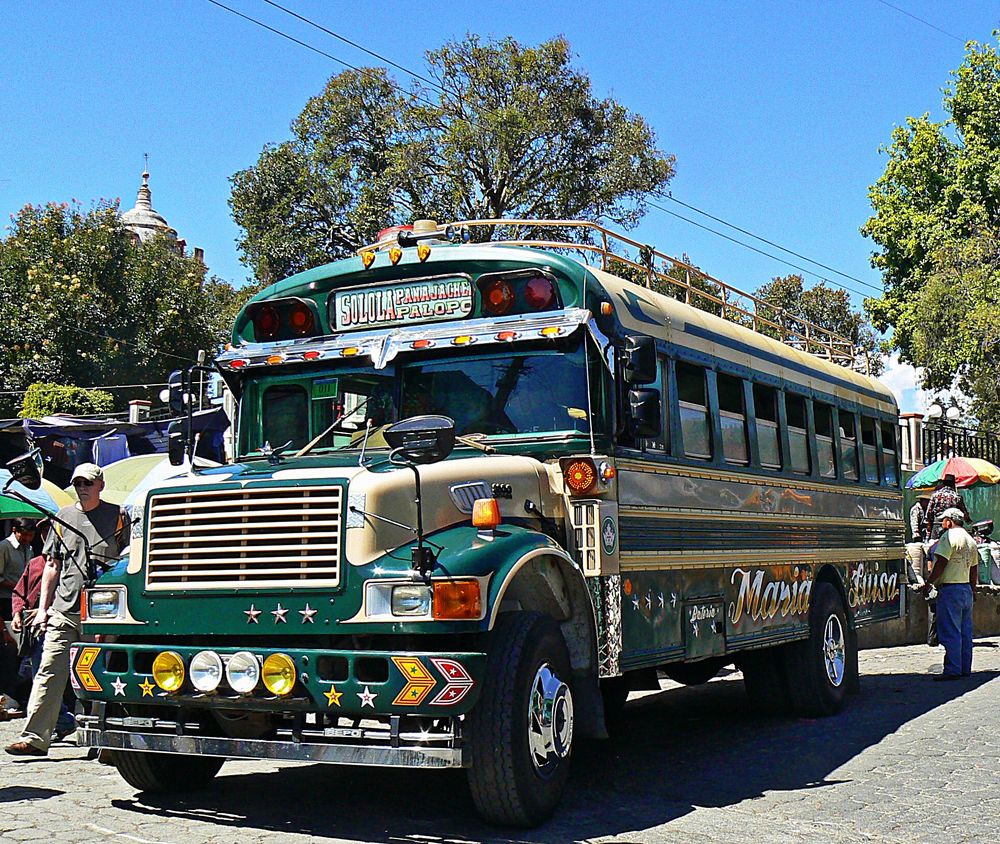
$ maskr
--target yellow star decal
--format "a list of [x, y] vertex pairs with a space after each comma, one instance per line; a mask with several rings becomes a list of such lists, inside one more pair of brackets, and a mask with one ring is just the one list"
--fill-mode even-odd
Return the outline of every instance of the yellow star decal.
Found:
[[328, 699], [328, 706], [334, 706], [332, 705], [340, 706], [340, 699], [343, 693], [335, 689], [335, 687], [331, 686], [330, 690], [322, 694]]
[[138, 685], [142, 691], [142, 696], [148, 696], [153, 697], [153, 691], [154, 685], [148, 678]]

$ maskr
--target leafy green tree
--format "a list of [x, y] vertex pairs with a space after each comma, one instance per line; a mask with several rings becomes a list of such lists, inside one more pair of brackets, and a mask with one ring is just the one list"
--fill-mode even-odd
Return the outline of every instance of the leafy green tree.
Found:
[[[14, 218], [9, 236], [0, 241], [0, 324], [5, 325], [5, 342], [0, 345], [0, 391], [24, 390], [35, 382], [81, 386], [164, 382], [167, 372], [193, 360], [201, 347], [211, 352], [225, 341], [235, 310], [245, 295], [216, 279], [205, 280], [206, 268], [199, 260], [181, 255], [174, 244], [161, 237], [140, 245], [122, 224], [115, 205], [103, 204], [86, 211], [75, 205], [49, 203], [44, 206], [25, 206]], [[20, 401], [0, 395], [0, 415], [12, 416], [20, 406]], [[116, 392], [115, 399], [120, 402], [139, 394]]]
[[24, 418], [36, 418], [56, 414], [85, 415], [112, 413], [114, 409], [114, 396], [107, 391], [54, 384], [36, 383], [29, 386], [24, 396], [20, 414]]
[[[514, 217], [561, 219], [583, 217], [630, 227], [646, 212], [645, 198], [663, 191], [673, 174], [674, 157], [660, 152], [650, 125], [613, 99], [595, 97], [588, 75], [573, 67], [570, 45], [561, 37], [530, 48], [509, 37], [495, 43], [472, 35], [427, 53], [427, 76], [437, 88], [417, 82], [404, 91], [380, 67], [346, 71], [331, 78], [323, 93], [311, 99], [292, 125], [292, 139], [266, 147], [255, 165], [234, 175], [230, 202], [235, 221], [244, 230], [239, 243], [245, 260], [260, 280], [273, 281], [298, 270], [344, 256], [372, 240], [381, 228], [419, 218], [449, 219]], [[505, 237], [509, 232], [481, 231], [477, 237]]]
[[[852, 310], [848, 292], [830, 287], [823, 282], [806, 289], [802, 277], [796, 273], [781, 277], [776, 277], [755, 291], [755, 296], [767, 303], [757, 313], [765, 319], [803, 335], [807, 333], [805, 323], [796, 316], [847, 339], [854, 345], [856, 356], [867, 357], [870, 375], [879, 375], [884, 367], [884, 362], [878, 350], [878, 338], [862, 313]], [[759, 327], [760, 332], [781, 339], [782, 330], [763, 322]]]
[[995, 46], [969, 41], [964, 60], [944, 90], [945, 122], [933, 122], [924, 114], [893, 130], [885, 172], [868, 191], [874, 213], [861, 230], [880, 247], [871, 260], [883, 273], [884, 295], [865, 304], [878, 329], [892, 329], [891, 345], [899, 350], [901, 359], [925, 370], [923, 387], [948, 390], [954, 379], [970, 394], [974, 411], [981, 419], [1000, 419], [1000, 402], [995, 383], [996, 362], [979, 342], [996, 335], [992, 329], [1000, 320], [996, 296], [997, 280], [994, 258], [1000, 225], [1000, 55]]

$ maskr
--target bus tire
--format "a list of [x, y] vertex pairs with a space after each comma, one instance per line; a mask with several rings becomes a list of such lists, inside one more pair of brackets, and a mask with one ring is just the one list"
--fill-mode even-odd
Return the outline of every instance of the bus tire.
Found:
[[513, 612], [500, 615], [492, 634], [481, 698], [468, 717], [469, 742], [472, 765], [468, 772], [470, 791], [479, 814], [489, 822], [504, 826], [534, 827], [548, 818], [559, 804], [568, 776], [573, 734], [573, 708], [569, 656], [558, 625], [549, 617], [534, 612]]
[[715, 658], [710, 658], [699, 661], [687, 663], [673, 663], [662, 666], [661, 670], [673, 681], [686, 686], [700, 685], [708, 682], [715, 677], [724, 666], [725, 662]]
[[853, 647], [853, 637], [849, 635], [848, 621], [842, 599], [834, 586], [825, 582], [815, 583], [810, 612], [808, 638], [790, 644], [787, 663], [789, 688], [793, 707], [798, 714], [809, 716], [826, 716], [834, 714], [842, 708], [849, 683], [848, 673]]
[[117, 750], [111, 750], [110, 754], [112, 763], [126, 782], [138, 790], [153, 793], [173, 793], [198, 790], [208, 785], [222, 767], [225, 758], [215, 757]]
[[768, 715], [778, 715], [787, 713], [791, 705], [785, 661], [787, 646], [775, 646], [746, 652], [738, 658], [738, 666], [743, 672], [745, 689], [752, 707], [758, 713]]

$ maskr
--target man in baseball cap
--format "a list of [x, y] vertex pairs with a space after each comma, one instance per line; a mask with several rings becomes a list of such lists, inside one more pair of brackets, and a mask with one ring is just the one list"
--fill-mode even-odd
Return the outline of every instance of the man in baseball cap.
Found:
[[94, 463], [85, 463], [77, 466], [72, 473], [72, 482], [79, 500], [59, 510], [42, 550], [46, 557], [37, 610], [32, 621], [33, 633], [45, 636], [40, 665], [35, 676], [27, 711], [27, 721], [20, 739], [5, 748], [8, 754], [20, 756], [45, 756], [53, 739], [62, 739], [76, 727], [57, 728], [61, 702], [69, 677], [71, 644], [81, 638], [80, 595], [88, 576], [90, 560], [108, 562], [119, 560], [128, 538], [128, 519], [116, 505], [102, 501], [101, 494], [104, 488], [103, 470]]
[[937, 586], [937, 622], [939, 642], [946, 648], [943, 673], [934, 677], [936, 681], [956, 680], [971, 674], [973, 653], [973, 631], [972, 612], [974, 597], [974, 589], [978, 582], [978, 550], [974, 540], [963, 526], [965, 515], [962, 510], [952, 506], [941, 513], [941, 535], [934, 552], [934, 566], [924, 587], [925, 592], [929, 592], [931, 585]]

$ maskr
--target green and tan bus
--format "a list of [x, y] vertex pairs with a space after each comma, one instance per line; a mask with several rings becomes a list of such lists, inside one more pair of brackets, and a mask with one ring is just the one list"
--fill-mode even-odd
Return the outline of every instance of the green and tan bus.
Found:
[[[93, 706], [78, 735], [82, 744], [108, 750], [121, 775], [137, 789], [156, 791], [206, 786], [227, 758], [259, 758], [360, 765], [466, 768], [474, 802], [484, 817], [500, 824], [535, 825], [554, 812], [567, 779], [574, 739], [605, 736], [630, 690], [656, 687], [658, 672], [685, 684], [705, 683], [729, 663], [741, 668], [750, 700], [771, 711], [820, 715], [836, 712], [857, 682], [856, 629], [903, 613], [904, 592], [897, 408], [889, 389], [862, 373], [848, 341], [697, 274], [692, 268], [599, 226], [568, 221], [469, 221], [443, 226], [422, 220], [347, 259], [291, 276], [256, 295], [241, 312], [216, 367], [237, 400], [234, 463], [183, 473], [152, 488], [136, 512], [129, 554], [84, 594], [87, 639], [72, 651], [73, 684]], [[172, 433], [172, 459], [179, 463], [195, 444], [184, 426]]]

